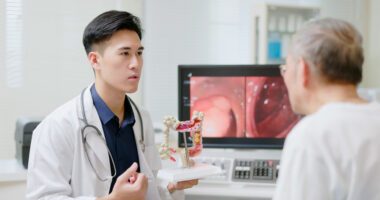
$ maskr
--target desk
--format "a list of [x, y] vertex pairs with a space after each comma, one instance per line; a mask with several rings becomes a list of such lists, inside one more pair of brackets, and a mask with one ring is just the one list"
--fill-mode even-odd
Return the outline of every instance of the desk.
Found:
[[267, 200], [271, 199], [274, 193], [275, 185], [271, 184], [255, 184], [233, 183], [224, 184], [222, 183], [216, 183], [204, 182], [200, 181], [198, 185], [190, 189], [185, 190], [186, 200], [190, 200], [194, 199], [201, 200], [201, 199], [214, 200], [241, 199]]
[[26, 185], [27, 170], [24, 169], [23, 166], [14, 159], [9, 159], [11, 160], [0, 160], [0, 189], [1, 199], [5, 199], [20, 200], [25, 199]]

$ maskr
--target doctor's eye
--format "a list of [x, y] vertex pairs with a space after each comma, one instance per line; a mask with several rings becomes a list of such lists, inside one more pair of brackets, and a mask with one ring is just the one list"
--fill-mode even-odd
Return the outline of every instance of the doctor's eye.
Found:
[[140, 56], [144, 55], [143, 54], [143, 51], [139, 51], [136, 53]]
[[130, 55], [129, 52], [121, 52], [121, 55], [128, 56]]

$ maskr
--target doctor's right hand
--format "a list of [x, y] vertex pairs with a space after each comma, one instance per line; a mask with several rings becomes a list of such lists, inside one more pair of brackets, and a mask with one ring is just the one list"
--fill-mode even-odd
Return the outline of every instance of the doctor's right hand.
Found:
[[126, 199], [131, 200], [138, 200], [145, 199], [146, 193], [147, 191], [148, 181], [147, 177], [143, 174], [141, 173], [137, 173], [137, 169], [138, 167], [137, 163], [133, 163], [125, 172], [118, 177], [114, 186], [112, 193], [107, 196], [107, 197], [101, 199], [104, 200], [122, 200]]

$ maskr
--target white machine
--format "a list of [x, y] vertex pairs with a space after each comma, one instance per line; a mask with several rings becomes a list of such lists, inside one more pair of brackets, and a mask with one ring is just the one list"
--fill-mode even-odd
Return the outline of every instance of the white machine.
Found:
[[198, 163], [207, 163], [222, 168], [222, 173], [213, 176], [209, 176], [199, 181], [199, 185], [185, 191], [187, 200], [207, 200], [249, 200], [267, 200], [271, 199], [274, 193], [275, 185], [277, 177], [280, 172], [280, 164], [279, 160], [281, 155], [281, 150], [259, 150], [219, 149], [205, 149], [201, 156], [194, 158]]
[[[271, 65], [179, 65], [178, 70], [178, 90], [179, 120], [188, 119], [193, 111], [199, 111], [204, 113], [202, 136], [204, 149], [199, 157], [195, 157], [196, 162], [214, 165], [221, 168], [223, 173], [202, 179], [199, 186], [185, 191], [188, 199], [221, 199], [271, 199], [273, 195], [276, 181], [278, 176], [281, 153], [285, 138], [294, 125], [300, 120], [301, 116], [294, 114], [291, 108], [286, 87], [280, 72], [278, 63]], [[178, 146], [183, 147], [192, 141], [186, 141], [182, 137], [178, 137]]]

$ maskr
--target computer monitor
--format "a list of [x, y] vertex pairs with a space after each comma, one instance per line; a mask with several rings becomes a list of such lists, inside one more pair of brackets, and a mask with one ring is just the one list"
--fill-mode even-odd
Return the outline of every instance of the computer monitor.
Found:
[[[193, 111], [200, 111], [205, 113], [202, 132], [203, 138], [203, 144], [205, 148], [261, 148], [282, 149], [284, 140], [291, 129], [299, 120], [300, 116], [293, 113], [290, 104], [287, 91], [282, 77], [278, 65], [180, 65], [178, 69], [179, 120], [189, 120]], [[184, 146], [183, 136], [177, 138], [180, 147]], [[189, 145], [192, 141], [187, 141]]]

